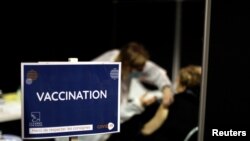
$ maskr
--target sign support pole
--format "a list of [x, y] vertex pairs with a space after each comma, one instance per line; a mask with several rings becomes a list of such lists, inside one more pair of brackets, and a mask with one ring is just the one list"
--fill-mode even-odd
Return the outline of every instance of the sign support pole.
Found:
[[[74, 63], [78, 62], [78, 58], [68, 58], [68, 61]], [[75, 137], [69, 137], [69, 141], [78, 141], [78, 137], [77, 136]]]

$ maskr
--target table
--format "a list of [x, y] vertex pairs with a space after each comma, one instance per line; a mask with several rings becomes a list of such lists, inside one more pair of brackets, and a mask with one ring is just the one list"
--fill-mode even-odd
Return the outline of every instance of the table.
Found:
[[16, 93], [6, 93], [8, 94], [4, 94], [4, 103], [0, 105], [0, 123], [5, 122], [7, 122], [15, 120], [20, 120], [21, 118], [21, 104], [20, 95]]

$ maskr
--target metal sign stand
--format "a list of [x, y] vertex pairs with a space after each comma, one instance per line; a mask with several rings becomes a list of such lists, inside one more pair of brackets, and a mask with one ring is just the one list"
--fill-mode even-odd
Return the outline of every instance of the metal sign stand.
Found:
[[[68, 58], [68, 61], [74, 63], [78, 62], [78, 58]], [[78, 141], [78, 137], [77, 136], [75, 137], [69, 137], [69, 141]]]

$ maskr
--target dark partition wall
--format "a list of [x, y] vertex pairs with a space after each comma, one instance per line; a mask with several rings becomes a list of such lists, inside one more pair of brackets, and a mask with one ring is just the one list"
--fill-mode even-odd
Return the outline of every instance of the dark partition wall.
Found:
[[54, 5], [50, 7], [49, 5], [45, 6], [18, 6], [13, 4], [5, 5], [5, 7], [2, 19], [2, 26], [1, 35], [2, 33], [0, 64], [1, 64], [0, 77], [0, 88], [5, 92], [11, 92], [16, 90], [20, 84], [20, 63], [23, 62], [52, 61], [67, 61], [69, 57], [78, 57], [80, 61], [86, 61], [95, 57], [108, 49], [112, 48], [112, 19], [113, 14], [111, 1], [104, 3], [97, 4], [95, 3], [84, 3], [79, 7], [64, 6], [60, 3], [56, 6]]
[[182, 13], [181, 42], [181, 68], [190, 64], [201, 65], [202, 63], [202, 52], [203, 38], [204, 18], [205, 4], [205, 0], [196, 0], [191, 1], [184, 1], [182, 4]]
[[[211, 26], [208, 70], [207, 93], [207, 99], [205, 121], [205, 134], [204, 141], [219, 140], [226, 140], [230, 139], [237, 140], [249, 140], [249, 122], [249, 97], [250, 99], [249, 90], [249, 84], [248, 80], [250, 79], [249, 70], [250, 63], [249, 36], [249, 27], [250, 11], [245, 1], [227, 0], [212, 0], [211, 19]], [[218, 131], [237, 131], [234, 133], [230, 133], [226, 136], [241, 136], [243, 135], [241, 131], [246, 131], [246, 137], [219, 137], [213, 136], [213, 129], [218, 129]]]
[[[171, 78], [172, 71], [172, 59], [173, 55], [176, 9], [176, 0], [152, 0], [148, 1], [132, 0], [112, 0], [104, 2], [83, 3], [80, 7], [62, 6], [45, 6], [47, 7], [37, 6], [31, 7], [25, 6], [21, 7], [13, 4], [5, 5], [2, 21], [3, 28], [1, 34], [3, 35], [1, 47], [1, 53], [8, 56], [0, 55], [0, 62], [1, 66], [0, 75], [0, 88], [5, 92], [14, 92], [20, 85], [20, 62], [26, 62], [49, 61], [66, 61], [70, 57], [78, 57], [80, 61], [87, 61], [112, 48], [118, 48], [125, 43], [129, 41], [134, 40], [142, 42], [149, 51], [151, 56], [151, 59], [167, 70]], [[202, 32], [204, 4], [201, 0], [184, 0], [182, 10], [182, 35], [181, 39], [183, 49], [182, 53], [183, 57], [183, 66], [194, 62], [199, 65], [201, 58]]]

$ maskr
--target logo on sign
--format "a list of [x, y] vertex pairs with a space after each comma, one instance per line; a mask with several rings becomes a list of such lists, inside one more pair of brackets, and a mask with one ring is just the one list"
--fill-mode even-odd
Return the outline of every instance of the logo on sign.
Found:
[[111, 122], [109, 122], [108, 125], [108, 129], [111, 130], [114, 128], [114, 124]]
[[41, 116], [40, 112], [31, 112], [30, 117], [31, 115], [30, 119], [31, 117], [31, 122], [28, 124], [31, 126], [42, 126], [41, 117]]
[[115, 80], [118, 79], [119, 75], [119, 72], [117, 68], [113, 68], [110, 72], [110, 77]]
[[110, 122], [107, 124], [105, 124], [97, 125], [97, 129], [101, 129], [106, 128], [109, 130], [112, 130], [114, 127], [114, 123]]
[[26, 80], [25, 81], [27, 85], [31, 85], [35, 79], [36, 80], [38, 78], [38, 74], [37, 71], [33, 70], [31, 70], [27, 72], [26, 76]]
[[31, 114], [32, 122], [40, 122], [40, 112], [32, 112]]

